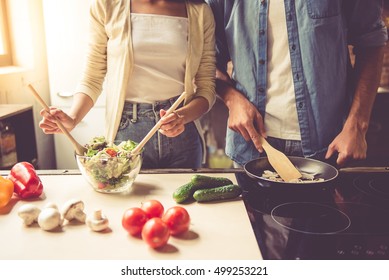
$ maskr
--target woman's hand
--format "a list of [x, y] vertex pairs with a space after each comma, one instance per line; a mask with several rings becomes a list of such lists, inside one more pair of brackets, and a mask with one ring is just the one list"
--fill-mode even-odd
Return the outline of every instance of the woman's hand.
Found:
[[175, 111], [166, 116], [166, 110], [162, 109], [160, 110], [161, 122], [162, 124], [159, 130], [160, 133], [168, 137], [175, 137], [182, 133], [185, 129], [185, 125], [183, 116], [182, 116], [177, 112]]
[[75, 123], [74, 119], [60, 109], [58, 109], [54, 107], [50, 107], [50, 113], [49, 113], [44, 109], [40, 110], [40, 115], [44, 118], [39, 122], [39, 126], [45, 134], [53, 134], [62, 133], [62, 132], [55, 122], [55, 118], [58, 120], [70, 131], [75, 127]]

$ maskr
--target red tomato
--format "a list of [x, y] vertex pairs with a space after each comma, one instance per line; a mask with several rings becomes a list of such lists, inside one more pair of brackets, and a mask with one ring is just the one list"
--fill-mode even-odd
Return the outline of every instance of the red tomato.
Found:
[[117, 153], [114, 149], [109, 149], [111, 148], [107, 149], [106, 148], [106, 153], [110, 155], [112, 157], [116, 157]]
[[126, 210], [122, 218], [122, 225], [124, 229], [134, 236], [140, 234], [144, 225], [147, 221], [148, 220], [147, 215], [145, 211], [138, 207], [134, 207]]
[[152, 217], [157, 217], [161, 218], [164, 212], [164, 208], [162, 204], [157, 200], [149, 200], [147, 201], [142, 203], [141, 209], [142, 209], [146, 212], [149, 219], [154, 218]]
[[142, 238], [150, 247], [154, 248], [158, 248], [163, 246], [167, 244], [170, 234], [169, 229], [165, 222], [163, 222], [161, 218], [155, 217], [156, 218], [152, 218], [146, 222], [142, 230]]
[[178, 235], [188, 231], [190, 223], [190, 217], [186, 209], [180, 206], [174, 206], [170, 208], [169, 208], [163, 216], [162, 219], [168, 226], [170, 231], [171, 235]]

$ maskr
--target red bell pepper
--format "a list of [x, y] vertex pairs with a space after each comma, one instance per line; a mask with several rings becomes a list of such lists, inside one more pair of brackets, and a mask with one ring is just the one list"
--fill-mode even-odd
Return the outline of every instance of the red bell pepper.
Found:
[[14, 184], [14, 192], [21, 198], [34, 198], [38, 197], [42, 194], [43, 190], [43, 185], [40, 179], [36, 173], [34, 166], [28, 162], [19, 162], [14, 165], [11, 169], [10, 173], [8, 177]]

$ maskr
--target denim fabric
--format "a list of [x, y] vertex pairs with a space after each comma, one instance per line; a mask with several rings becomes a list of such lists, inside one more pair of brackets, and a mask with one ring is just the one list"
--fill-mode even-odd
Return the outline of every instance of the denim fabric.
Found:
[[[328, 146], [340, 131], [351, 104], [352, 90], [347, 78], [350, 65], [347, 44], [353, 45], [357, 52], [359, 47], [384, 45], [387, 39], [387, 30], [381, 18], [382, 0], [309, 0], [305, 1], [285, 0], [286, 22], [297, 110], [300, 129], [302, 150], [305, 157], [316, 157], [324, 154]], [[268, 10], [267, 0], [207, 0], [214, 13], [216, 24], [217, 67], [222, 71], [226, 70], [227, 62], [231, 60], [234, 66], [232, 75], [236, 88], [244, 94], [258, 109], [264, 117], [266, 101], [267, 75], [267, 32]], [[260, 155], [251, 142], [246, 142], [240, 134], [228, 129], [226, 145], [226, 154], [239, 164], [243, 164]]]
[[[144, 148], [142, 168], [200, 168], [202, 163], [203, 153], [201, 139], [194, 123], [192, 122], [185, 125], [185, 131], [176, 137], [167, 137], [157, 132], [152, 137], [146, 144]], [[118, 132], [115, 140], [121, 141], [130, 139], [136, 142], [140, 142], [144, 137], [160, 119], [159, 110], [162, 109], [168, 110], [174, 102], [175, 98], [166, 101], [156, 102], [153, 104], [136, 104], [136, 114], [134, 111], [134, 104], [126, 102], [124, 107]]]

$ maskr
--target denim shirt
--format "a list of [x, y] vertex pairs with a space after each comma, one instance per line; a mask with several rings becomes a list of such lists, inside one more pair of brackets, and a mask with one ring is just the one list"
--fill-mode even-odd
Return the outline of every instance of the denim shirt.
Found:
[[[381, 18], [382, 8], [382, 0], [285, 0], [286, 22], [297, 110], [301, 136], [301, 143], [304, 156], [320, 158], [325, 154], [328, 146], [341, 130], [352, 100], [352, 91], [348, 81], [350, 62], [348, 54], [348, 45], [353, 45], [355, 51], [358, 47], [383, 46], [387, 40], [387, 30]], [[216, 24], [216, 36], [217, 68], [225, 72], [228, 60], [233, 62], [232, 78], [235, 83], [236, 89], [243, 93], [258, 109], [263, 117], [265, 112], [267, 81], [267, 38], [268, 0], [207, 0], [214, 13]], [[260, 157], [252, 142], [246, 142], [240, 134], [228, 129], [226, 143], [226, 154], [239, 164], [243, 164], [252, 159]]]

